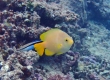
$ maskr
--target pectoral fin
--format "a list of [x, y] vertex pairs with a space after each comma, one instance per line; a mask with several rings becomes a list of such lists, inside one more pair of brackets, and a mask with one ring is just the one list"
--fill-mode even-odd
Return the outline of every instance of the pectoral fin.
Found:
[[62, 44], [58, 44], [57, 47], [59, 49], [61, 49], [63, 45]]

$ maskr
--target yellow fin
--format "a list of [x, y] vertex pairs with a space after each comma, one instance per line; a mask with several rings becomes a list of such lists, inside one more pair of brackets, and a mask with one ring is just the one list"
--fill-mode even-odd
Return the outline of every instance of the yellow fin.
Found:
[[59, 52], [55, 55], [60, 55], [64, 53], [61, 52]]
[[45, 39], [47, 34], [46, 33], [48, 32], [45, 32], [40, 35], [40, 38], [43, 42]]
[[59, 49], [61, 49], [63, 45], [62, 44], [58, 44], [57, 47]]
[[34, 44], [34, 47], [37, 52], [40, 56], [42, 56], [44, 52], [44, 46], [43, 41], [42, 43], [38, 43]]
[[43, 41], [45, 41], [46, 37], [51, 34], [55, 31], [60, 30], [56, 28], [55, 29], [51, 29], [45, 32], [40, 35], [40, 39]]
[[45, 49], [45, 55], [50, 56], [54, 55], [55, 53], [47, 49]]

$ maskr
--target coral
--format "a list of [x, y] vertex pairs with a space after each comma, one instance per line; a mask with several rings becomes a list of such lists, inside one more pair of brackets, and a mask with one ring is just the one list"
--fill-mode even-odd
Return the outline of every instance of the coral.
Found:
[[39, 56], [36, 55], [36, 52], [32, 51], [27, 52], [23, 52], [13, 51], [13, 53], [6, 55], [4, 54], [7, 54], [3, 52], [1, 53], [5, 55], [3, 56], [7, 56], [5, 60], [3, 60], [5, 59], [1, 60], [1, 68], [0, 69], [1, 73], [0, 77], [1, 75], [1, 79], [4, 79], [2, 80], [7, 79], [15, 79], [26, 78], [30, 76], [31, 74], [31, 69], [33, 69], [32, 65], [39, 59]]
[[[74, 21], [76, 24], [76, 22], [78, 19], [78, 15], [75, 13], [71, 11], [63, 9], [63, 8], [56, 3], [60, 1], [58, 1], [57, 0], [55, 4], [52, 3], [51, 5], [47, 4], [50, 2], [47, 0], [48, 1], [44, 1], [38, 0], [37, 3], [38, 4], [35, 8], [35, 5], [33, 5], [34, 1], [20, 0], [11, 0], [5, 1], [1, 0], [0, 3], [0, 5], [2, 5], [5, 7], [1, 7], [0, 10], [3, 10], [1, 11], [0, 12], [0, 72], [1, 72], [0, 76], [2, 80], [10, 79], [17, 80], [35, 79], [42, 80], [40, 79], [46, 80], [46, 72], [47, 72], [51, 71], [47, 69], [43, 66], [39, 64], [36, 65], [35, 63], [39, 63], [37, 62], [39, 58], [39, 57], [35, 51], [30, 51], [26, 52], [18, 51], [18, 48], [29, 42], [39, 39], [39, 35], [43, 32], [46, 31], [52, 27], [54, 27], [58, 22], [62, 23], [63, 21], [68, 22]], [[45, 16], [47, 21], [45, 23], [42, 21], [43, 17], [44, 14], [44, 18]], [[59, 62], [60, 59], [55, 58], [52, 60]], [[51, 20], [55, 22], [53, 22], [50, 24], [47, 19], [50, 19], [51, 22]], [[44, 9], [46, 13], [39, 14], [39, 12], [41, 13]], [[46, 23], [49, 23], [49, 25], [46, 25]], [[54, 5], [54, 7], [51, 6]], [[55, 24], [53, 25], [52, 23], [53, 23]], [[55, 68], [54, 65], [53, 68]], [[63, 77], [64, 76], [60, 77], [63, 78]], [[60, 14], [61, 12], [61, 16]], [[41, 7], [42, 6], [44, 7]], [[35, 68], [36, 67], [38, 68]]]
[[[41, 24], [44, 24], [46, 26], [50, 26], [51, 27], [56, 25], [54, 24], [58, 24], [64, 22], [72, 22], [76, 23], [78, 21], [79, 17], [80, 16], [75, 13], [71, 11], [67, 10], [64, 10], [66, 9], [61, 6], [57, 4], [53, 3], [47, 4], [48, 3], [37, 2], [33, 2], [35, 9], [35, 10], [41, 18]], [[53, 24], [50, 24], [51, 23]]]
[[48, 77], [47, 80], [74, 80], [70, 74], [64, 75], [63, 73], [57, 72], [51, 72], [47, 75], [50, 75], [46, 77]]
[[[97, 24], [98, 27], [92, 23], [88, 21], [88, 19], [94, 17], [93, 12], [96, 11], [101, 15], [94, 15], [99, 18], [108, 20], [108, 24], [109, 22], [109, 16], [108, 18], [109, 12], [109, 5], [107, 5], [107, 0], [103, 1], [104, 0], [92, 0], [94, 1], [88, 0], [36, 0], [0, 0], [0, 54], [0, 79], [3, 80], [57, 80], [69, 80], [82, 79], [87, 80], [110, 79], [109, 74], [110, 69], [109, 52], [106, 51], [109, 50], [109, 35], [110, 35], [109, 31], [102, 27], [102, 25], [98, 23]], [[59, 56], [55, 56], [49, 57], [45, 56], [39, 57], [39, 55], [34, 51], [20, 51], [18, 50], [19, 48], [27, 43], [31, 42], [35, 40], [39, 40], [39, 35], [43, 32], [55, 27], [59, 28], [63, 30], [69, 34], [73, 39], [75, 43], [76, 44], [72, 46], [71, 50], [64, 54]], [[98, 56], [94, 55], [97, 53], [100, 54], [105, 54], [102, 56]], [[94, 51], [93, 47], [94, 47], [99, 51]], [[89, 7], [92, 7], [92, 12], [90, 15], [91, 8]], [[104, 30], [105, 34], [102, 33]], [[99, 38], [95, 37], [98, 36]], [[101, 2], [100, 4], [98, 3]]]
[[73, 66], [76, 62], [77, 64], [77, 61], [79, 57], [79, 53], [77, 52], [75, 53], [71, 51], [67, 51], [69, 52], [67, 54], [73, 57], [73, 59], [71, 58], [67, 56], [67, 60], [68, 59], [70, 58], [70, 60], [68, 60], [67, 65], [69, 66]]
[[66, 55], [65, 56], [66, 60], [63, 67], [62, 68], [62, 72], [65, 74], [69, 72], [70, 71], [76, 71], [78, 67], [78, 66], [79, 53], [78, 52], [68, 51]]

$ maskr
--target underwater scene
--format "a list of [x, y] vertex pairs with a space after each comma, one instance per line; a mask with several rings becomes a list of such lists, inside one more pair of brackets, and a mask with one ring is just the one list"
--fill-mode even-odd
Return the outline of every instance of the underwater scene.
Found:
[[110, 80], [110, 0], [0, 0], [0, 80]]

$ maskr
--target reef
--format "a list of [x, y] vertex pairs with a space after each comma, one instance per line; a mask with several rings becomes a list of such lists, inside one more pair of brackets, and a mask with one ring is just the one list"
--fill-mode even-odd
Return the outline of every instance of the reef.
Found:
[[[109, 25], [109, 10], [105, 10], [109, 8], [109, 6], [107, 3], [108, 0], [105, 1], [101, 0], [76, 0], [78, 1], [72, 0], [0, 0], [0, 80], [77, 80], [75, 79], [84, 80], [109, 80], [110, 78], [110, 55], [109, 57], [110, 43], [109, 38], [110, 33], [107, 27], [105, 28], [103, 23], [98, 23], [100, 22], [95, 19], [94, 21], [94, 16], [100, 19], [104, 19], [108, 23], [107, 26]], [[26, 44], [35, 40], [39, 40], [39, 38], [40, 34], [52, 28], [59, 28], [66, 32], [74, 39], [75, 43], [68, 52], [59, 56], [50, 56], [52, 57], [44, 56], [40, 57], [34, 50], [26, 51], [19, 51], [18, 49], [22, 46]], [[94, 15], [93, 12], [98, 12], [96, 13], [101, 15]]]

